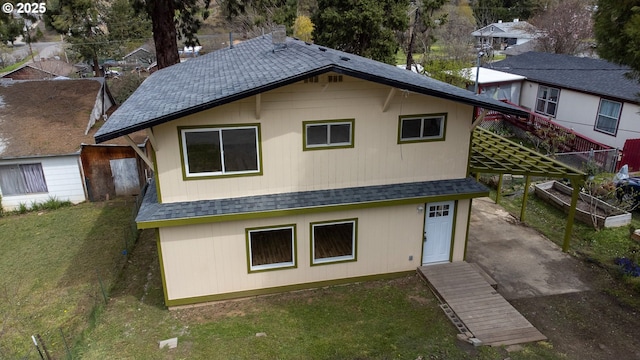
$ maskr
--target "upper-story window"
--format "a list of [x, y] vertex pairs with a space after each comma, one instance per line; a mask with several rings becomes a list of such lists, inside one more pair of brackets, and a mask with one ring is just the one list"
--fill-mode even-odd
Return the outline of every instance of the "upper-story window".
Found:
[[0, 189], [3, 196], [22, 195], [36, 193], [44, 193], [48, 192], [47, 186], [44, 175], [42, 166], [39, 162], [34, 164], [20, 164], [0, 166]]
[[428, 114], [426, 115], [417, 115], [401, 116], [399, 119], [399, 128], [398, 143], [414, 142], [435, 141], [445, 140], [446, 114]]
[[304, 150], [311, 150], [331, 148], [346, 148], [354, 146], [354, 119], [348, 119], [346, 120], [312, 121], [307, 121], [303, 122], [303, 130]]
[[557, 108], [560, 90], [558, 89], [540, 85], [538, 89], [538, 93], [536, 103], [536, 112], [539, 113], [555, 117], [557, 112]]
[[184, 169], [184, 174], [186, 178], [211, 176], [253, 174], [261, 174], [260, 161], [259, 130], [259, 125], [244, 125], [240, 126], [228, 126], [197, 128], [180, 128], [181, 152]]
[[612, 135], [616, 134], [622, 106], [622, 103], [608, 100], [601, 98], [598, 113], [595, 125], [595, 129]]

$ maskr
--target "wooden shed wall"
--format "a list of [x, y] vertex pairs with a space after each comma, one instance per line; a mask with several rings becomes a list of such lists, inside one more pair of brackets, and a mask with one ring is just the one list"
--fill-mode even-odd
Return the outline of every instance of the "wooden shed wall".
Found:
[[108, 198], [112, 198], [116, 196], [116, 192], [114, 180], [114, 175], [111, 168], [111, 160], [135, 158], [137, 165], [137, 175], [139, 182], [138, 191], [128, 195], [135, 195], [139, 194], [139, 190], [145, 182], [145, 169], [143, 161], [139, 158], [131, 147], [127, 146], [117, 146], [83, 145], [81, 155], [82, 164], [89, 201], [102, 201]]

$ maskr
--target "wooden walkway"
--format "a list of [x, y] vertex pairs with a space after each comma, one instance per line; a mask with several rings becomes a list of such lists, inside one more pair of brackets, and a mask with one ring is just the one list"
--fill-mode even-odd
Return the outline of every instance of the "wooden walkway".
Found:
[[481, 341], [483, 345], [497, 346], [517, 344], [544, 340], [548, 339], [529, 323], [527, 319], [522, 315], [496, 291], [476, 268], [466, 262], [456, 262], [452, 263], [440, 264], [418, 267], [418, 273], [425, 278], [431, 288], [439, 299], [446, 304], [443, 308], [447, 312], [447, 305], [475, 338]]

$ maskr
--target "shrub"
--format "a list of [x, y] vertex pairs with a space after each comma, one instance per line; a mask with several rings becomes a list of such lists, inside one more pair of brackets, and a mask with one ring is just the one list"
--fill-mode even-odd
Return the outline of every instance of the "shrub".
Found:
[[614, 262], [621, 267], [621, 271], [626, 275], [628, 275], [634, 277], [640, 277], [640, 265], [634, 263], [631, 259], [624, 257], [620, 258], [616, 258]]
[[22, 214], [26, 213], [29, 209], [26, 203], [21, 203], [23, 202], [19, 203], [17, 212], [21, 214]]
[[0, 216], [1, 218], [4, 214], [4, 210], [2, 204], [2, 197], [0, 194]]

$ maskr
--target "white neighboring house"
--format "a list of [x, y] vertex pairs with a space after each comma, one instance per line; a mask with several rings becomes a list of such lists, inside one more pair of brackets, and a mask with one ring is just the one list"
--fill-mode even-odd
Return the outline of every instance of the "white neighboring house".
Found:
[[487, 65], [493, 69], [511, 74], [523, 76], [519, 101], [514, 102], [535, 112], [552, 118], [556, 122], [596, 141], [612, 147], [622, 149], [627, 139], [640, 138], [640, 85], [626, 76], [630, 69], [603, 60], [566, 55], [535, 52], [529, 52]]
[[80, 162], [80, 144], [85, 143], [93, 143], [92, 136], [95, 129], [87, 133], [88, 128], [113, 105], [113, 100], [105, 89], [103, 79], [15, 81], [1, 82], [0, 105], [0, 189], [2, 209], [9, 211], [19, 208], [21, 204], [29, 207], [34, 203], [42, 203], [51, 198], [78, 203], [87, 200]]
[[495, 49], [503, 50], [508, 46], [524, 44], [537, 37], [535, 27], [524, 21], [515, 18], [512, 22], [503, 22], [500, 20], [496, 23], [491, 24], [474, 31], [470, 34], [476, 39], [475, 43], [483, 48], [488, 47]]

